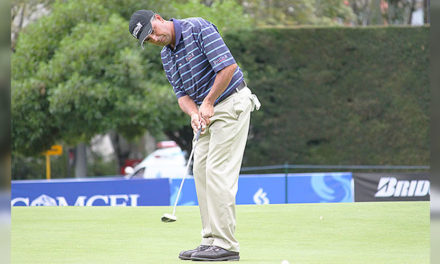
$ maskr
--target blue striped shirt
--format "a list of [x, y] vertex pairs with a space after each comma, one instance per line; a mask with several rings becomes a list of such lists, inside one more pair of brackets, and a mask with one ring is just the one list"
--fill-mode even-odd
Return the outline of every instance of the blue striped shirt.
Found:
[[[176, 41], [174, 50], [169, 46], [165, 46], [161, 52], [161, 57], [165, 73], [169, 81], [172, 86], [177, 98], [187, 95], [198, 105], [201, 105], [204, 99], [209, 92], [219, 71], [228, 66], [236, 63], [234, 59], [219, 33], [215, 25], [201, 18], [189, 18], [180, 20], [173, 19], [175, 32]], [[219, 96], [215, 102], [216, 104], [232, 94], [243, 80], [243, 74], [239, 67], [237, 67], [231, 81], [225, 91]]]

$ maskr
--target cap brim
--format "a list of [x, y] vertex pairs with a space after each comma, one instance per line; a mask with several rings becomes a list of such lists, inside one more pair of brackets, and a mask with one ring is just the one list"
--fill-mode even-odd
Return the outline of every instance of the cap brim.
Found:
[[144, 45], [143, 45], [145, 40], [152, 32], [152, 28], [151, 24], [149, 24], [145, 26], [141, 33], [139, 37], [139, 42], [142, 48], [144, 49]]

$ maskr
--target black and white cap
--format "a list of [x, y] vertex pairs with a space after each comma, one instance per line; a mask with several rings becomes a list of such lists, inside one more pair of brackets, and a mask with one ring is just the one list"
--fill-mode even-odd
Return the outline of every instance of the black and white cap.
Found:
[[141, 46], [143, 48], [143, 44], [145, 40], [152, 32], [152, 27], [151, 22], [154, 17], [155, 13], [153, 11], [149, 10], [139, 10], [132, 14], [129, 24], [129, 32], [137, 39], [138, 39]]

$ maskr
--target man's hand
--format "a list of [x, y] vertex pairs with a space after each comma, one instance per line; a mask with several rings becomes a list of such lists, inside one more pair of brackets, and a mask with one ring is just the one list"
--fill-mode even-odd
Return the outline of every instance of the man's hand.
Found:
[[193, 112], [192, 114], [191, 112], [191, 127], [193, 128], [193, 132], [196, 133], [199, 129], [201, 125], [201, 121], [198, 113], [197, 112]]
[[201, 119], [202, 128], [204, 126], [208, 126], [210, 123], [210, 119], [214, 114], [214, 105], [211, 103], [204, 100], [202, 104], [199, 109], [199, 115]]

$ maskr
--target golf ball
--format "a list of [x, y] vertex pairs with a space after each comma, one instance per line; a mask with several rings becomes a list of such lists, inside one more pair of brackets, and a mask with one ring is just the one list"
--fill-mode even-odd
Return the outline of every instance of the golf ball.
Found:
[[323, 216], [320, 216], [320, 220], [324, 219], [323, 218]]
[[281, 264], [290, 264], [289, 261], [285, 260], [281, 261]]

